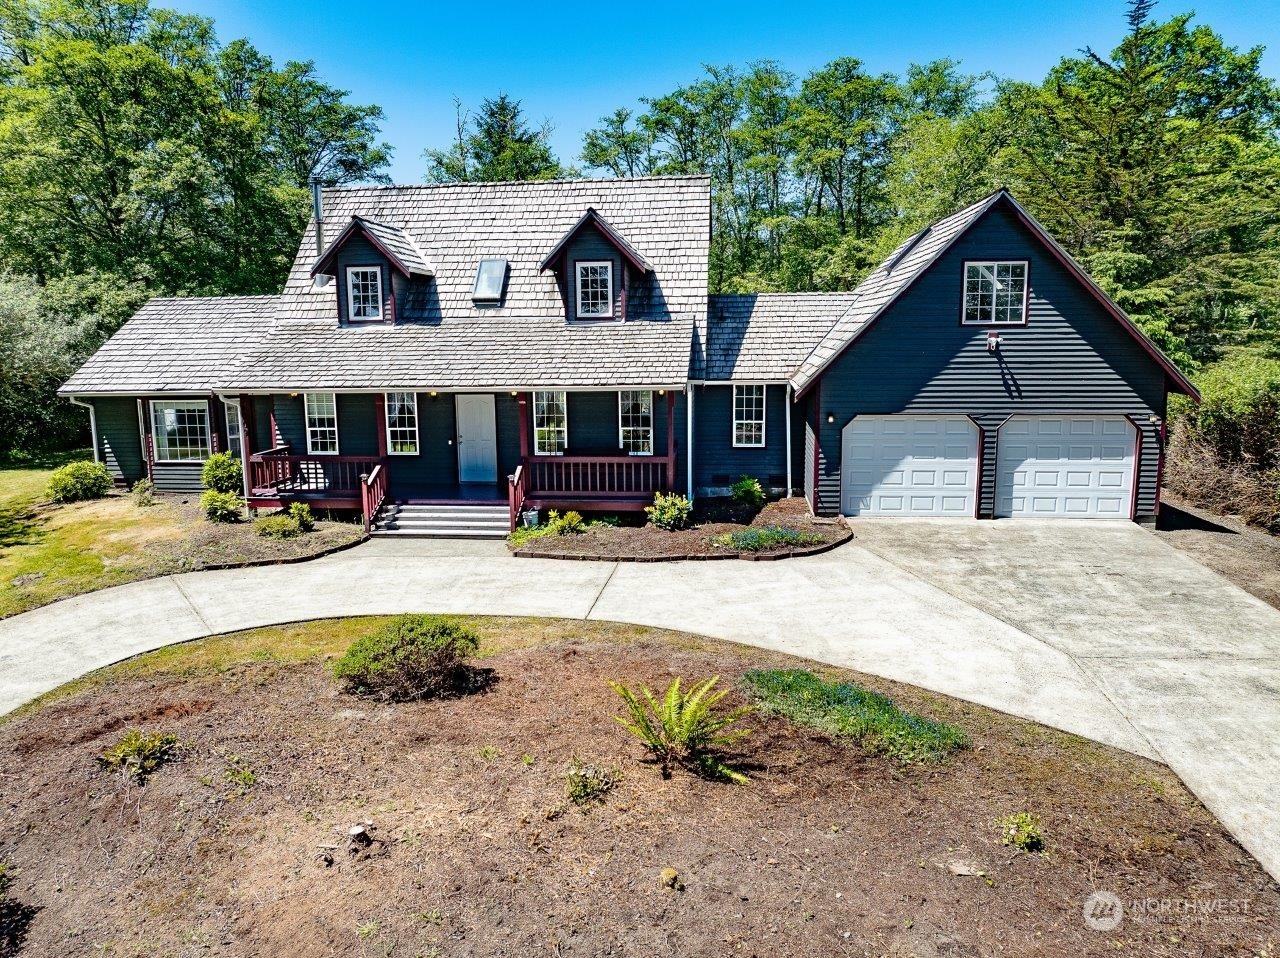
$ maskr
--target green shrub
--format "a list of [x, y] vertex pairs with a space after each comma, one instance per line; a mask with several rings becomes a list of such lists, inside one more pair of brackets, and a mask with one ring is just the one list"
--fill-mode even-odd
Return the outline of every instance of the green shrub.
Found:
[[664, 494], [660, 492], [655, 495], [654, 504], [644, 509], [654, 527], [670, 531], [684, 529], [690, 524], [692, 505], [687, 497], [681, 494]]
[[91, 460], [82, 460], [69, 463], [51, 473], [46, 492], [51, 499], [60, 502], [72, 502], [103, 498], [112, 490], [114, 482], [105, 465]]
[[258, 518], [253, 524], [254, 530], [257, 535], [268, 538], [280, 540], [297, 537], [302, 534], [302, 530], [297, 520], [287, 512], [280, 512]]
[[315, 519], [310, 505], [306, 503], [296, 502], [288, 506], [287, 514], [294, 519], [300, 530], [305, 533], [313, 531], [315, 527]]
[[203, 512], [208, 520], [221, 523], [231, 523], [240, 521], [242, 517], [241, 510], [244, 504], [243, 500], [233, 492], [221, 492], [214, 489], [209, 489], [202, 494], [200, 502]]
[[681, 691], [681, 680], [676, 677], [660, 702], [648, 687], [642, 687], [639, 696], [621, 683], [610, 683], [611, 687], [623, 699], [627, 714], [615, 717], [619, 723], [634, 734], [659, 762], [664, 777], [670, 777], [672, 765], [681, 765], [707, 777], [727, 779], [740, 784], [749, 781], [745, 775], [729, 767], [714, 754], [715, 750], [733, 743], [750, 733], [746, 730], [725, 731], [750, 711], [749, 707], [726, 712], [718, 708], [727, 691], [713, 692], [718, 676], [696, 684], [687, 692]]
[[465, 659], [476, 652], [480, 640], [474, 631], [446, 618], [432, 615], [402, 615], [396, 617], [369, 635], [357, 640], [334, 665], [334, 674], [350, 692], [378, 697], [393, 701], [407, 701], [444, 695], [461, 691], [467, 674]]
[[135, 505], [141, 508], [150, 507], [156, 503], [154, 482], [147, 478], [142, 478], [133, 484], [131, 491], [131, 496]]
[[178, 738], [172, 734], [154, 733], [145, 736], [140, 730], [134, 729], [127, 732], [117, 743], [106, 750], [99, 756], [99, 762], [106, 767], [120, 770], [137, 780], [141, 781], [177, 755]]
[[220, 452], [212, 455], [206, 460], [201, 473], [201, 481], [207, 488], [224, 493], [239, 493], [243, 491], [243, 474], [240, 460], [228, 452]]
[[576, 755], [572, 760], [566, 772], [567, 792], [569, 799], [580, 808], [584, 808], [594, 803], [603, 802], [605, 797], [615, 786], [620, 776], [617, 772], [592, 764], [584, 763]]
[[1224, 464], [1245, 463], [1249, 468], [1259, 471], [1280, 468], [1280, 361], [1253, 355], [1241, 355], [1231, 357], [1213, 365], [1196, 379], [1203, 398], [1199, 406], [1183, 399], [1171, 411], [1171, 416], [1187, 424], [1191, 437], [1205, 441]]
[[1044, 844], [1041, 823], [1037, 817], [1027, 812], [1020, 812], [1000, 818], [995, 824], [1000, 829], [1002, 844], [1010, 845], [1027, 852], [1038, 852], [1043, 850]]
[[764, 504], [766, 496], [763, 486], [758, 479], [748, 475], [743, 475], [731, 486], [731, 494], [734, 501], [739, 505], [757, 509], [761, 508]]
[[521, 526], [508, 535], [508, 540], [512, 547], [517, 548], [533, 540], [570, 534], [580, 534], [587, 528], [582, 516], [577, 511], [569, 511], [562, 516], [555, 510], [550, 510], [546, 522], [534, 527]]
[[939, 760], [968, 745], [967, 735], [957, 726], [932, 721], [900, 709], [887, 697], [861, 688], [851, 683], [827, 683], [806, 670], [752, 670], [744, 674], [744, 683], [763, 711], [779, 714], [796, 723], [854, 739], [862, 748], [906, 762]]
[[811, 533], [779, 527], [756, 528], [752, 527], [717, 537], [716, 544], [730, 547], [739, 551], [757, 551], [776, 546], [801, 546], [818, 544], [824, 541], [821, 536]]

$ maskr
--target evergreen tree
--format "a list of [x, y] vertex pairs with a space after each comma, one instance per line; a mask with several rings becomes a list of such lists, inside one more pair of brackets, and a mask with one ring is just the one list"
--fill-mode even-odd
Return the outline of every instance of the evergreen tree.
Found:
[[496, 98], [483, 100], [478, 115], [466, 115], [457, 103], [457, 140], [448, 151], [429, 149], [423, 152], [428, 164], [427, 179], [436, 182], [476, 182], [551, 179], [567, 175], [549, 148], [551, 129], [548, 124], [537, 130], [531, 129], [524, 120], [520, 102], [501, 92]]

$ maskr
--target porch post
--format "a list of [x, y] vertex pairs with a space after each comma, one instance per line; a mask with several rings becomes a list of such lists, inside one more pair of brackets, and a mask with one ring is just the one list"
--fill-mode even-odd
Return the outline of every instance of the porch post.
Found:
[[675, 491], [675, 473], [676, 469], [674, 424], [675, 394], [673, 390], [667, 390], [666, 396], [667, 402], [667, 455], [666, 478], [667, 489], [669, 493]]
[[518, 399], [518, 406], [520, 438], [520, 452], [521, 462], [524, 463], [529, 458], [529, 437], [530, 433], [529, 412], [530, 393], [520, 393]]
[[378, 433], [377, 439], [379, 460], [384, 460], [388, 457], [386, 418], [386, 393], [377, 393], [375, 397], [375, 420]]
[[251, 471], [251, 465], [256, 424], [254, 417], [255, 412], [252, 395], [241, 394], [238, 398], [240, 421], [242, 451], [242, 466], [244, 474], [245, 495], [246, 503], [251, 496], [253, 487]]

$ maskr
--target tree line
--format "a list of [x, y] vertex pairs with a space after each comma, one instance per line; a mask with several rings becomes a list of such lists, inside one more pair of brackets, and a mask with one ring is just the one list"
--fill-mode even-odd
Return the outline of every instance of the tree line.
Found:
[[[458, 113], [455, 139], [424, 152], [424, 178], [437, 182], [705, 173], [713, 183], [712, 291], [848, 290], [910, 233], [1005, 185], [1175, 359], [1192, 369], [1240, 346], [1275, 350], [1280, 334], [1280, 89], [1261, 72], [1262, 49], [1237, 50], [1189, 14], [1157, 19], [1152, 0], [1129, 0], [1114, 50], [1070, 52], [1037, 83], [966, 71], [955, 59], [909, 65], [900, 73], [874, 73], [855, 57], [843, 57], [800, 77], [773, 61], [706, 67], [692, 82], [609, 113], [584, 135], [580, 155], [566, 165], [550, 149], [550, 126], [530, 126], [517, 99], [504, 94]], [[0, 298], [0, 450], [68, 440], [78, 427], [49, 396], [59, 380], [150, 295], [273, 293], [282, 285], [308, 213], [307, 180], [384, 182], [391, 148], [380, 140], [381, 108], [353, 103], [306, 62], [277, 64], [246, 40], [220, 44], [209, 19], [111, 0], [0, 0]]]

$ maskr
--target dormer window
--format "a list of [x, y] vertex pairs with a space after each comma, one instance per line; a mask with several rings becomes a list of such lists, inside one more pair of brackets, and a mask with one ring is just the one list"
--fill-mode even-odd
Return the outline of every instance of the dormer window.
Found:
[[577, 308], [576, 315], [578, 319], [605, 319], [613, 317], [613, 263], [609, 261], [579, 261], [575, 265], [577, 296], [576, 294]]
[[376, 266], [347, 267], [346, 273], [349, 313], [349, 322], [374, 322], [383, 320], [382, 268]]

